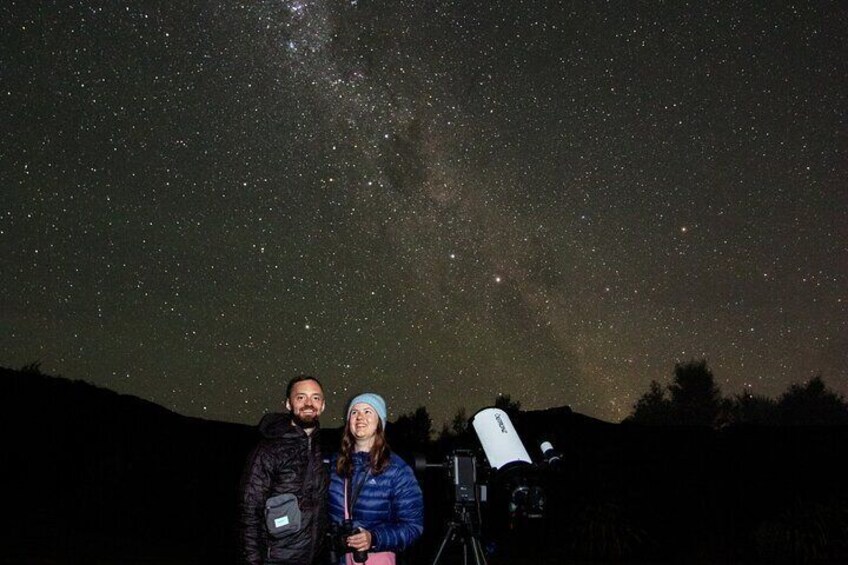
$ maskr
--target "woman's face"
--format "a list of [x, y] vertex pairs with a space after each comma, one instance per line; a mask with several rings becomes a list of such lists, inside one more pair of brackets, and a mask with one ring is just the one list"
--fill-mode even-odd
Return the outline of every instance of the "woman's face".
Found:
[[371, 440], [376, 434], [379, 417], [373, 407], [365, 403], [357, 403], [351, 408], [348, 423], [351, 434], [358, 440]]

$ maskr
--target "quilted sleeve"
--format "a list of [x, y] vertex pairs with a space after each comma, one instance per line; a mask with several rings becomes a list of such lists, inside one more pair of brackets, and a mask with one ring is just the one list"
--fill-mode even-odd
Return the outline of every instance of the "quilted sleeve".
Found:
[[372, 533], [377, 542], [372, 546], [372, 551], [402, 551], [411, 545], [423, 532], [423, 498], [421, 490], [411, 468], [401, 461], [393, 478], [391, 504], [392, 519], [388, 522], [373, 528]]
[[241, 557], [242, 563], [253, 565], [262, 565], [264, 558], [264, 504], [270, 493], [271, 477], [270, 459], [268, 451], [261, 444], [254, 451], [246, 467], [241, 483], [241, 492], [239, 520], [241, 539]]

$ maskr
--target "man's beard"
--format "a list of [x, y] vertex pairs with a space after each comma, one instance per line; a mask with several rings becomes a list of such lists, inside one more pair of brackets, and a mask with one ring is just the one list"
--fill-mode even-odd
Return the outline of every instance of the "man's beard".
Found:
[[304, 429], [310, 429], [316, 427], [318, 424], [318, 416], [314, 415], [306, 419], [300, 418], [299, 414], [293, 413], [292, 418], [295, 424]]

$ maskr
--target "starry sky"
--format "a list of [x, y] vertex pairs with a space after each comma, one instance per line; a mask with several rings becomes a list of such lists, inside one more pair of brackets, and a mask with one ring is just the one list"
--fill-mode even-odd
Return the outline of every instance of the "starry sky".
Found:
[[386, 395], [391, 419], [425, 404], [437, 429], [463, 406], [470, 414], [506, 393], [528, 410], [567, 405], [584, 414], [619, 422], [653, 379], [668, 383], [676, 362], [706, 358], [726, 397], [746, 390], [775, 398], [789, 386], [821, 373], [830, 388], [848, 395], [848, 10], [839, 2], [610, 2], [341, 0], [161, 1], [7, 0], [0, 5], [0, 365], [17, 368], [38, 361], [42, 370], [150, 399], [185, 415], [248, 423], [278, 407], [287, 378], [303, 372], [320, 376], [327, 390], [329, 423], [338, 423], [345, 399], [367, 388]]

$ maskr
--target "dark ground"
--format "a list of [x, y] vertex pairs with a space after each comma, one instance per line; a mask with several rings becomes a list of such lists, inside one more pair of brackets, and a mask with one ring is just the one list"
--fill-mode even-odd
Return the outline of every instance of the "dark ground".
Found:
[[[510, 514], [508, 495], [512, 487], [490, 479], [489, 502], [482, 506], [483, 528], [481, 537], [490, 565], [526, 563], [848, 563], [848, 466], [845, 455], [848, 433], [845, 427], [769, 428], [755, 427], [722, 429], [644, 427], [602, 423], [564, 409], [516, 414], [513, 421], [524, 439], [546, 436], [564, 453], [562, 467], [525, 473], [522, 479], [542, 486], [547, 497], [544, 518], [525, 521]], [[182, 417], [153, 404], [84, 383], [27, 372], [0, 369], [0, 436], [5, 447], [3, 493], [6, 526], [0, 529], [0, 563], [43, 564], [227, 564], [237, 562], [236, 511], [239, 475], [256, 436], [251, 427]], [[425, 495], [426, 529], [423, 539], [404, 557], [407, 565], [431, 564], [454, 513], [448, 471], [436, 465], [419, 474]], [[461, 563], [461, 543], [449, 543], [441, 563]], [[426, 446], [429, 461], [445, 462], [448, 445]], [[324, 430], [327, 453], [337, 446], [338, 430]], [[403, 456], [410, 453], [400, 440], [394, 446]]]

